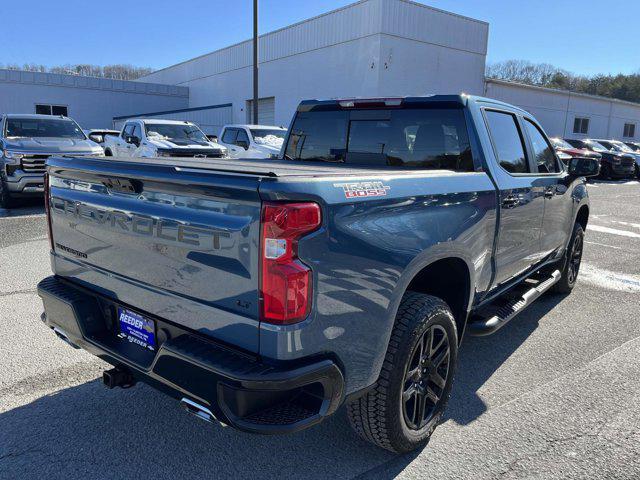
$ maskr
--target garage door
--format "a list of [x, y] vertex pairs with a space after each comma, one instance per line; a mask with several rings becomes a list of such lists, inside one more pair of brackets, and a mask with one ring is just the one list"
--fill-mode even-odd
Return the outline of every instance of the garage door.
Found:
[[[258, 100], [258, 123], [261, 125], [275, 125], [275, 97], [269, 97], [267, 98], [262, 98]], [[253, 123], [253, 100], [247, 100], [247, 123]]]

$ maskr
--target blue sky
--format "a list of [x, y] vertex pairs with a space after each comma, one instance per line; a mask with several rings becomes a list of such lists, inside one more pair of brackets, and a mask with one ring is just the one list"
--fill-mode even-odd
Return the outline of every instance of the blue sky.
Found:
[[[39, 63], [47, 65], [86, 63], [100, 64], [123, 63], [161, 68], [249, 38], [251, 34], [251, 0], [140, 0], [134, 1], [31, 0], [11, 3], [3, 8], [2, 48], [0, 52], [0, 63]], [[490, 22], [489, 62], [514, 58], [550, 63], [577, 73], [632, 73], [640, 70], [640, 3], [636, 0], [610, 0], [606, 2], [591, 0], [526, 1], [490, 0], [432, 0], [426, 3], [435, 7]], [[344, 0], [261, 0], [260, 31], [264, 33], [350, 3]]]

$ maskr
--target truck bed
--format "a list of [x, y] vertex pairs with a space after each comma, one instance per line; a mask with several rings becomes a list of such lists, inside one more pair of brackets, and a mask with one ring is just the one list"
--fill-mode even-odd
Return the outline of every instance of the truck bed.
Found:
[[[193, 169], [214, 171], [219, 173], [240, 174], [267, 177], [308, 177], [345, 176], [361, 176], [407, 174], [407, 169], [397, 169], [387, 166], [381, 168], [362, 166], [355, 166], [325, 162], [300, 162], [280, 160], [230, 159], [197, 159], [187, 158], [183, 159], [169, 158], [147, 158], [143, 159], [131, 158], [108, 157], [107, 159], [91, 159], [83, 158], [78, 161], [90, 168], [90, 163], [96, 162], [96, 166], [103, 167], [105, 162], [121, 162], [139, 166], [166, 166], [178, 169]], [[74, 164], [75, 169], [79, 165], [70, 157], [63, 160]]]

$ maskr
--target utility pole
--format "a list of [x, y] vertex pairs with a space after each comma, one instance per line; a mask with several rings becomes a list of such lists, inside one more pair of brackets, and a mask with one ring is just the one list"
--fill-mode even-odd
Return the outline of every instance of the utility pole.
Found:
[[258, 103], [259, 99], [258, 84], [258, 16], [258, 0], [253, 0], [253, 103], [253, 123], [258, 125]]

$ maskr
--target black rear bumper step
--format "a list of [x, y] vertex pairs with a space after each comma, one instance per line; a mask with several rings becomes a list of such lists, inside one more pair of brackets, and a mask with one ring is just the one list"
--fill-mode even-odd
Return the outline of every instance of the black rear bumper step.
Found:
[[467, 332], [473, 336], [486, 336], [494, 333], [505, 325], [535, 301], [539, 297], [561, 279], [561, 271], [555, 270], [550, 276], [540, 279], [536, 285], [513, 298], [506, 303], [497, 305], [491, 305], [484, 307], [481, 312], [472, 316], [467, 326]]
[[84, 349], [132, 375], [133, 379], [145, 382], [181, 400], [189, 399], [208, 410], [221, 422], [245, 431], [268, 434], [293, 432], [316, 424], [336, 411], [343, 399], [344, 378], [340, 370], [331, 359], [315, 359], [304, 362], [264, 362], [259, 357], [216, 343], [193, 332], [169, 324], [155, 317], [158, 329], [168, 333], [155, 352], [144, 350], [117, 337], [117, 323], [114, 318], [117, 305], [113, 301], [58, 277], [48, 277], [38, 284], [38, 294], [43, 300], [45, 311], [42, 321], [57, 332], [63, 332], [65, 342]]

